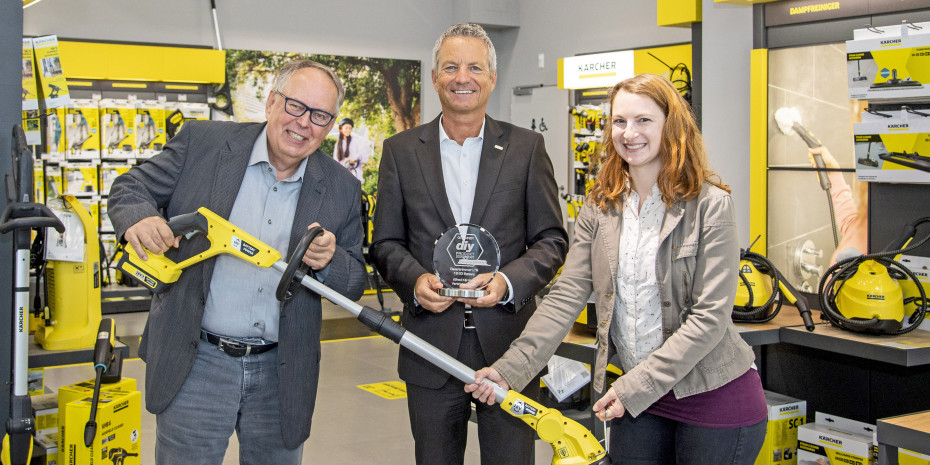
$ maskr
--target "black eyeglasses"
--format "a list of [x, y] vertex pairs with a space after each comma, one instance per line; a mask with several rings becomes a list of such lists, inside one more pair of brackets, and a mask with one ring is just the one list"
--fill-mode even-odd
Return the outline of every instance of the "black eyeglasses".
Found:
[[273, 91], [285, 99], [284, 107], [285, 111], [290, 115], [298, 118], [310, 111], [310, 122], [318, 126], [324, 127], [334, 119], [335, 115], [332, 114], [320, 109], [311, 108], [299, 101], [288, 97], [277, 90]]

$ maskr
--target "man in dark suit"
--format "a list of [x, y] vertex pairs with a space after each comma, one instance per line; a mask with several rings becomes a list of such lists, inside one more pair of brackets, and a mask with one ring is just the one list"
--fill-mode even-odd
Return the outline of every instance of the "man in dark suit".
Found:
[[[448, 29], [434, 45], [432, 79], [442, 105], [442, 114], [430, 123], [396, 135], [384, 142], [379, 178], [378, 199], [371, 252], [379, 271], [405, 304], [401, 322], [410, 331], [476, 370], [497, 359], [520, 333], [536, 307], [534, 295], [552, 279], [564, 260], [567, 245], [552, 167], [541, 135], [485, 116], [485, 110], [496, 81], [496, 59], [493, 45], [480, 25], [461, 24]], [[472, 400], [463, 383], [404, 348], [400, 348], [399, 374], [407, 384], [409, 413], [418, 464], [462, 464]], [[500, 245], [501, 269], [485, 287], [487, 294], [477, 298], [446, 297], [436, 293], [442, 286], [432, 267], [434, 241], [449, 228], [460, 223], [475, 223], [489, 231]], [[531, 464], [534, 434], [532, 429], [499, 408], [477, 403], [478, 429], [483, 464]], [[524, 393], [535, 397], [540, 385], [531, 383]]]
[[[109, 214], [118, 234], [146, 260], [149, 254], [165, 254], [178, 262], [206, 249], [206, 239], [198, 236], [186, 242], [174, 237], [165, 219], [205, 206], [288, 257], [309, 227], [318, 224], [326, 231], [313, 242], [302, 258], [329, 287], [353, 300], [362, 295], [365, 277], [361, 248], [363, 234], [358, 211], [361, 191], [358, 180], [318, 147], [331, 129], [344, 94], [341, 81], [327, 66], [301, 59], [284, 65], [277, 73], [266, 103], [266, 123], [188, 122], [161, 153], [116, 179], [109, 194]], [[280, 274], [268, 268], [260, 268], [227, 254], [190, 266], [166, 292], [155, 295], [138, 353], [146, 363], [146, 407], [157, 416], [156, 459], [157, 464], [221, 464], [232, 432], [238, 432], [241, 464], [300, 464], [303, 443], [309, 435], [319, 373], [321, 313], [320, 297], [302, 288], [283, 304], [274, 297]]]

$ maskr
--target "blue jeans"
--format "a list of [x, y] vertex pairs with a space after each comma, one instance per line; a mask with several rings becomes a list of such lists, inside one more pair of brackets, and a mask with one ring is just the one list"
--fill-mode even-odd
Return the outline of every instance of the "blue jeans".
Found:
[[222, 465], [229, 438], [235, 430], [239, 441], [240, 465], [274, 464], [300, 465], [303, 446], [290, 450], [285, 448], [282, 435], [278, 397], [277, 348], [261, 354], [236, 358], [221, 352], [218, 347], [205, 341], [200, 341], [196, 360], [184, 384], [169, 406], [156, 417], [156, 435], [155, 456], [157, 465], [195, 464], [200, 465]]
[[697, 465], [701, 464], [714, 465], [753, 465], [763, 444], [766, 434], [767, 421], [764, 420], [754, 425], [738, 428], [712, 428], [692, 425], [643, 412], [636, 419], [627, 414], [620, 418], [612, 420], [609, 431], [609, 454], [613, 464], [634, 465]]

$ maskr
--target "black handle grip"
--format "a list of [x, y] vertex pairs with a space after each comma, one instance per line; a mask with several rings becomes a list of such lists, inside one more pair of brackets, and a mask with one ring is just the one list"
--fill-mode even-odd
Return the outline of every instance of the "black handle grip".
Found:
[[0, 233], [7, 233], [8, 231], [50, 227], [55, 228], [59, 233], [63, 233], [65, 229], [63, 224], [59, 218], [45, 205], [34, 203], [13, 203], [6, 206], [0, 221]]
[[826, 169], [825, 164], [820, 154], [812, 154], [815, 164], [819, 172], [817, 172], [821, 187], [824, 191], [831, 189], [832, 185], [828, 177], [828, 175], [824, 170]]
[[288, 298], [292, 283], [301, 281], [303, 276], [312, 272], [307, 265], [303, 263], [302, 259], [314, 238], [326, 232], [320, 225], [309, 229], [300, 240], [292, 253], [276, 290], [276, 297], [279, 301], [284, 302]]
[[779, 279], [779, 283], [785, 287], [795, 300], [795, 305], [798, 310], [806, 329], [811, 332], [815, 330], [815, 326], [813, 322], [810, 309], [809, 304], [804, 296], [800, 294], [778, 270], [774, 270]]
[[184, 236], [188, 239], [199, 233], [205, 236], [209, 233], [209, 224], [207, 218], [199, 212], [193, 212], [172, 217], [167, 223], [175, 236]]

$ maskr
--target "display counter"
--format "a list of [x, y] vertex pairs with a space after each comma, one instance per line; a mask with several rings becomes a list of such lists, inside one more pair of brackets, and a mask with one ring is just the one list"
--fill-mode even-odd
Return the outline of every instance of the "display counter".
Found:
[[898, 465], [898, 447], [924, 454], [930, 454], [930, 411], [916, 413], [877, 420], [877, 438], [879, 445], [879, 463], [886, 465]]
[[802, 327], [786, 327], [781, 333], [781, 342], [882, 362], [909, 367], [930, 364], [930, 332], [918, 329], [899, 336], [883, 335], [872, 335], [844, 330], [828, 324], [818, 324], [815, 332], [808, 332]]
[[[86, 363], [93, 363], [93, 356], [94, 348], [90, 347], [82, 349], [68, 350], [46, 350], [39, 346], [34, 340], [34, 335], [29, 335], [28, 367], [35, 368], [68, 365]], [[128, 357], [128, 346], [118, 341], [114, 341], [114, 350], [120, 353], [124, 360]]]

